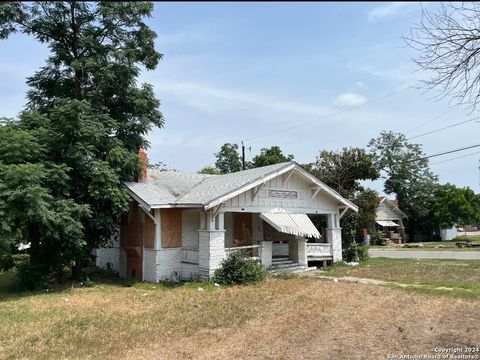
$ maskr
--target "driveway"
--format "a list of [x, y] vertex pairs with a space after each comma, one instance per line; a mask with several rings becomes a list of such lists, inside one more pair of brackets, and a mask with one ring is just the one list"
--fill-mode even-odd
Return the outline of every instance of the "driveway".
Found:
[[377, 257], [398, 258], [417, 259], [447, 259], [470, 260], [480, 260], [480, 251], [456, 251], [414, 250], [393, 250], [373, 249], [369, 249], [369, 255], [374, 258]]

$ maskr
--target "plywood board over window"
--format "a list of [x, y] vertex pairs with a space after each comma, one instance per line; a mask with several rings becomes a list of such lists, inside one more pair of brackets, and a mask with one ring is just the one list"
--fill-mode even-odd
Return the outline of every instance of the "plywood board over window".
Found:
[[123, 246], [142, 246], [143, 241], [144, 225], [144, 218], [146, 217], [141, 209], [139, 209], [138, 203], [132, 202], [130, 205], [130, 210], [128, 214], [122, 215], [121, 222], [121, 232], [120, 230], [121, 244]]
[[234, 213], [233, 219], [234, 227], [234, 237], [233, 246], [245, 246], [252, 245], [252, 213]]
[[144, 232], [144, 247], [147, 248], [154, 248], [155, 240], [155, 224], [153, 220], [149, 217], [145, 215]]
[[161, 209], [160, 218], [161, 216], [161, 248], [174, 248], [182, 246], [182, 209]]

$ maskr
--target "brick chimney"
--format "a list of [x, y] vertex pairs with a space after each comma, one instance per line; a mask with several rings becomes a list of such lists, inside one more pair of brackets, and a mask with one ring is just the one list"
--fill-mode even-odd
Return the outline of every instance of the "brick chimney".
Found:
[[138, 182], [146, 182], [147, 180], [147, 175], [148, 159], [146, 150], [144, 148], [140, 148], [138, 152], [141, 168], [138, 178]]

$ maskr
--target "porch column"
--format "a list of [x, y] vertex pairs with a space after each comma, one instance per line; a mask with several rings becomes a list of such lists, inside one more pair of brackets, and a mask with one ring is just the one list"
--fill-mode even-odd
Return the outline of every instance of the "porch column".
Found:
[[272, 244], [274, 244], [270, 241], [261, 241], [260, 244], [260, 257], [261, 263], [264, 267], [269, 268], [272, 264]]
[[304, 266], [308, 266], [307, 253], [307, 243], [306, 239], [302, 237], [298, 237], [297, 239], [298, 243], [298, 261], [299, 265]]
[[339, 217], [338, 212], [334, 214], [328, 214], [327, 219], [326, 238], [328, 243], [332, 244], [332, 250], [333, 262], [337, 262], [342, 260], [342, 242], [341, 229], [339, 225]]
[[213, 210], [208, 210], [204, 216], [205, 220], [204, 224], [205, 228], [199, 229], [199, 274], [201, 278], [205, 280], [212, 276], [215, 270], [219, 268], [225, 257], [225, 231], [223, 228], [223, 215], [221, 220], [217, 217], [220, 215], [214, 216]]
[[307, 256], [307, 250], [306, 239], [302, 237], [297, 236], [295, 239], [289, 240], [289, 258], [296, 262], [301, 266], [306, 266], [308, 265]]

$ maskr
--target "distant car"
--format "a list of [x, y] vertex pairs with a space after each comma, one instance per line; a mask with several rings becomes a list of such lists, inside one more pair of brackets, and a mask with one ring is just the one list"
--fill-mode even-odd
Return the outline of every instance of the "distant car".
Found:
[[457, 232], [464, 232], [464, 228], [457, 228]]

